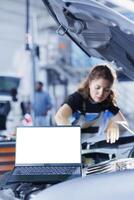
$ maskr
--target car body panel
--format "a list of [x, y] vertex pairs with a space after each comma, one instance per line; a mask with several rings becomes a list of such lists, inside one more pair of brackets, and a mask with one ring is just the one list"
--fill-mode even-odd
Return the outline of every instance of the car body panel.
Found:
[[[134, 195], [133, 185], [134, 171], [125, 171], [121, 172], [116, 172], [108, 174], [100, 174], [92, 175], [82, 178], [77, 178], [73, 180], [63, 182], [63, 183], [58, 184], [40, 192], [34, 196], [33, 194], [30, 199], [35, 200], [45, 200], [43, 199], [52, 200], [66, 200], [70, 199], [77, 200], [90, 200], [88, 199], [95, 200], [101, 199], [118, 200], [120, 199], [125, 200], [132, 200]], [[128, 188], [127, 190], [125, 189]]]

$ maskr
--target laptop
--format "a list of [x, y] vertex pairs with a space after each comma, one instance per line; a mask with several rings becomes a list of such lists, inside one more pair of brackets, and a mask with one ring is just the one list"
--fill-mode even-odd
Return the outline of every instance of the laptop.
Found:
[[8, 180], [8, 183], [23, 182], [30, 182], [35, 183], [33, 182], [40, 183], [40, 182], [47, 183], [55, 183], [63, 181], [72, 178], [81, 176], [82, 172], [81, 157], [81, 132], [80, 127], [74, 126], [75, 127], [69, 126], [56, 126], [54, 127], [17, 127], [16, 136], [16, 147], [15, 166]]

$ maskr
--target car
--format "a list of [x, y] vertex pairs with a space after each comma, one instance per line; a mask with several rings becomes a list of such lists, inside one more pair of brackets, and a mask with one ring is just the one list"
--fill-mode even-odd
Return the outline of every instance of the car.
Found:
[[[90, 57], [92, 56], [115, 64], [118, 75], [123, 74], [134, 82], [134, 60], [133, 56], [134, 42], [134, 23], [122, 15], [104, 5], [97, 1], [87, 0], [43, 0], [44, 4], [53, 18], [54, 18], [58, 25], [57, 33], [62, 36], [67, 35]], [[92, 198], [90, 199], [96, 200], [104, 198], [107, 199], [119, 199], [128, 200], [133, 199], [134, 194], [131, 182], [134, 176], [134, 159], [133, 161], [134, 153], [134, 131], [126, 129], [118, 141], [113, 144], [107, 144], [104, 137], [99, 137], [91, 138], [83, 144], [86, 147], [82, 149], [83, 165], [86, 172], [86, 177], [66, 181], [39, 192], [33, 196], [32, 200], [38, 200], [49, 199], [53, 200], [58, 199], [75, 199], [79, 200]], [[100, 175], [93, 175], [98, 174]]]

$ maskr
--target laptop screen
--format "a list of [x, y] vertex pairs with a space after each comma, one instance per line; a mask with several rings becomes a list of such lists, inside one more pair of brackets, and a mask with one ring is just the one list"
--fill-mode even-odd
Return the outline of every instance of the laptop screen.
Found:
[[16, 165], [40, 164], [63, 163], [81, 163], [81, 134], [80, 127], [70, 127], [59, 126], [55, 127], [17, 127], [16, 148]]

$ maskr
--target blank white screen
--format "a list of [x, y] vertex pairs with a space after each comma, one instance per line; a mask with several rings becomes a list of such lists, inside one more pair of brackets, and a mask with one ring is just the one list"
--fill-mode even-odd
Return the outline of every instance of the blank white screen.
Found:
[[80, 131], [80, 127], [20, 127], [18, 128], [17, 129], [16, 150], [16, 164], [32, 164], [53, 163], [80, 163], [81, 161], [81, 147], [80, 140], [81, 136]]

